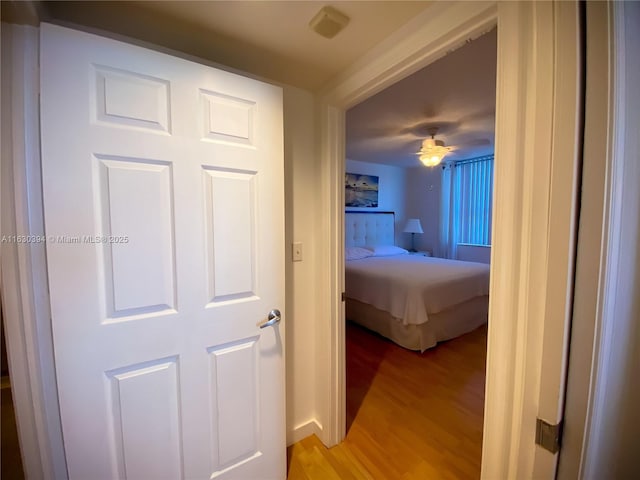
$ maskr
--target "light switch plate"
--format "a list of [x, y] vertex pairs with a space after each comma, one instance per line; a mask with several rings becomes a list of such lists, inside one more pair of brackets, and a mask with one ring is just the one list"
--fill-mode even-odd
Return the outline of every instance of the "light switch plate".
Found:
[[300, 242], [294, 242], [292, 245], [292, 259], [294, 262], [298, 261], [302, 261], [302, 243]]

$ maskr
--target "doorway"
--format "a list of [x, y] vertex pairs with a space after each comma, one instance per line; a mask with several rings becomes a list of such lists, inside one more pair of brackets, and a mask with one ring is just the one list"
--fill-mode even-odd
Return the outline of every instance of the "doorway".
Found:
[[[393, 450], [393, 445], [404, 445], [400, 459], [386, 463], [379, 454], [366, 460], [393, 478], [431, 471], [460, 478], [480, 476], [485, 376], [487, 307], [488, 303], [491, 217], [491, 172], [494, 150], [496, 51], [497, 32], [495, 28], [346, 111], [346, 212], [345, 238], [346, 348], [346, 442], [356, 448], [365, 437], [381, 451]], [[437, 141], [445, 144], [448, 152], [439, 166], [424, 167], [415, 153], [434, 130]], [[361, 259], [355, 250], [375, 244], [400, 248]], [[451, 278], [448, 298], [437, 292], [443, 274], [434, 274], [437, 268]], [[425, 301], [420, 305], [412, 303], [405, 287], [411, 277], [410, 291], [418, 291]], [[392, 212], [392, 231], [376, 230], [374, 239], [371, 224], [384, 225], [391, 216], [383, 212]], [[368, 269], [386, 277], [384, 286], [366, 275]], [[467, 282], [474, 282], [483, 291], [469, 291]], [[405, 233], [413, 225], [418, 225], [418, 234]], [[455, 444], [457, 456], [445, 453]], [[366, 239], [358, 240], [364, 228]]]

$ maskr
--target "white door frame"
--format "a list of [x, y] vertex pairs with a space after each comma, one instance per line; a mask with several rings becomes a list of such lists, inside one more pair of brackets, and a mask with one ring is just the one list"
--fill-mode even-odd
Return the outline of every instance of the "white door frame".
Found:
[[39, 111], [39, 28], [30, 26], [2, 23], [2, 149], [2, 234], [33, 240], [25, 244], [10, 242], [2, 244], [2, 297], [12, 392], [24, 472], [28, 479], [62, 479], [67, 478], [55, 374], [45, 251], [45, 243], [34, 240], [44, 237], [44, 226], [41, 181]]
[[[534, 473], [541, 478], [553, 478], [556, 457], [534, 447], [535, 425], [542, 382], [549, 383], [548, 372], [542, 372], [543, 354], [555, 356], [555, 381], [563, 376], [562, 345], [546, 343], [550, 322], [559, 320], [565, 331], [571, 309], [574, 222], [579, 141], [577, 38], [562, 38], [565, 27], [576, 30], [575, 3], [573, 16], [560, 3], [516, 2], [473, 2], [463, 4], [437, 3], [358, 62], [325, 91], [319, 106], [323, 189], [322, 264], [330, 265], [323, 277], [326, 310], [319, 317], [331, 320], [322, 326], [319, 351], [329, 352], [320, 379], [328, 379], [318, 387], [328, 411], [319, 413], [324, 420], [323, 441], [332, 446], [345, 437], [345, 399], [344, 308], [340, 298], [344, 283], [343, 234], [344, 117], [345, 110], [432, 62], [497, 24], [498, 34], [496, 156], [492, 261], [482, 478], [530, 478]], [[568, 81], [574, 96], [558, 95]], [[554, 60], [574, 56], [567, 66]], [[561, 292], [549, 291], [554, 284]], [[568, 190], [568, 198], [557, 194]]]

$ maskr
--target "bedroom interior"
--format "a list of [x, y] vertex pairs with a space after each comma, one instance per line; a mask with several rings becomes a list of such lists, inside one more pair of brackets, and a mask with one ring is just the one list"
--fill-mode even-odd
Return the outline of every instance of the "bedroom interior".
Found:
[[[417, 474], [476, 478], [480, 475], [489, 284], [492, 174], [495, 108], [496, 28], [346, 112], [346, 180], [358, 175], [376, 176], [376, 203], [363, 206], [351, 201], [353, 185], [346, 181], [345, 224], [345, 250], [347, 425], [347, 441], [358, 446], [364, 434], [372, 439], [381, 456], [395, 441], [413, 445], [409, 452], [390, 464], [375, 461], [376, 455], [369, 455], [369, 470], [393, 478]], [[434, 157], [425, 153], [425, 148], [440, 148], [441, 154]]]

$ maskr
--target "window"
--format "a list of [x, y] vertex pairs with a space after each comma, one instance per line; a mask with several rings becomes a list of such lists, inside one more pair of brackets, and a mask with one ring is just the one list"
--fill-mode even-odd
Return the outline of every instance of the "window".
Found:
[[472, 245], [491, 246], [492, 197], [493, 181], [493, 155], [451, 163], [443, 168], [442, 186], [441, 239], [441, 248], [449, 258], [456, 258], [457, 246], [461, 244]]
[[493, 162], [492, 156], [454, 164], [453, 220], [457, 226], [454, 241], [459, 244], [491, 245], [491, 233]]

